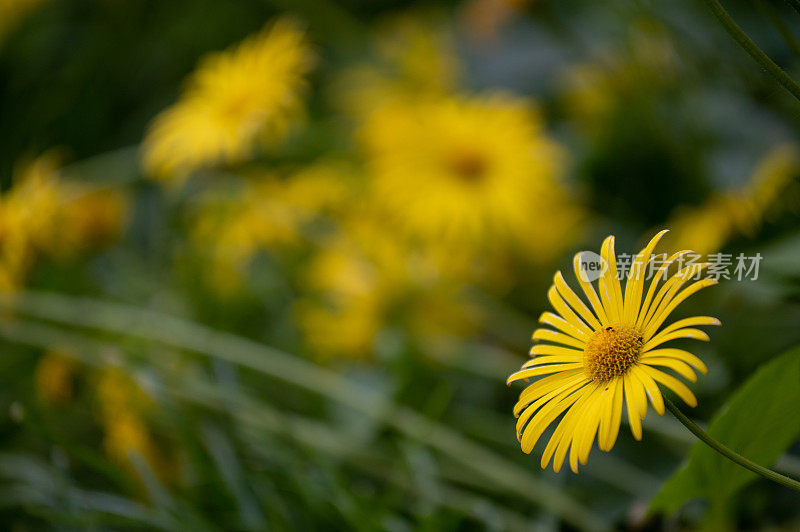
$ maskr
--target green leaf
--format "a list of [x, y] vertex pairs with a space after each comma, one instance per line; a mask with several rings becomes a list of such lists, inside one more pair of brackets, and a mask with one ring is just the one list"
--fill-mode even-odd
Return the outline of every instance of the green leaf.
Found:
[[[766, 363], [738, 390], [727, 404], [715, 415], [708, 428], [708, 433], [729, 448], [762, 465], [770, 467], [800, 434], [800, 418], [797, 414], [797, 408], [800, 403], [800, 348], [796, 348]], [[662, 487], [651, 503], [651, 511], [673, 513], [690, 499], [701, 497], [708, 499], [716, 506], [723, 504], [742, 487], [756, 479], [757, 475], [730, 461], [698, 440], [690, 450], [687, 461]]]

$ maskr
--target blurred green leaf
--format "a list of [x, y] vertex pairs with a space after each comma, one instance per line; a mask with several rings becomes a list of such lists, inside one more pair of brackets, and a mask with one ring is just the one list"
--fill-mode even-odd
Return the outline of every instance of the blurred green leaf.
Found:
[[[797, 406], [800, 402], [800, 348], [796, 348], [762, 366], [738, 391], [713, 419], [708, 429], [709, 434], [727, 446], [761, 465], [771, 466], [800, 434], [800, 418], [796, 414]], [[663, 486], [651, 503], [651, 511], [671, 513], [677, 510], [690, 499], [701, 497], [709, 499], [714, 506], [718, 508], [740, 489], [757, 478], [755, 474], [730, 461], [698, 441], [692, 447], [687, 461]]]

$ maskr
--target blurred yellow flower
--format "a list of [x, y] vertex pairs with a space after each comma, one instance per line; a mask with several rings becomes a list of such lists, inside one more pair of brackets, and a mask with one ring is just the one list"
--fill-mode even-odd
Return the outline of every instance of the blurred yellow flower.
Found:
[[[491, 248], [517, 248], [540, 260], [553, 256], [561, 247], [575, 214], [559, 181], [564, 159], [562, 149], [544, 133], [540, 118], [527, 101], [502, 95], [434, 98], [382, 107], [369, 117], [361, 132], [371, 178], [375, 204], [406, 235], [453, 250], [484, 251]], [[565, 228], [555, 236], [553, 226]]]
[[154, 405], [151, 398], [129, 377], [119, 368], [111, 366], [105, 369], [100, 374], [96, 392], [99, 417], [105, 433], [103, 445], [107, 455], [135, 473], [136, 469], [131, 462], [132, 454], [137, 454], [148, 463], [153, 472], [161, 476], [165, 473], [163, 458], [150, 432], [144, 416]]
[[341, 237], [335, 239], [327, 246], [322, 248], [308, 266], [304, 276], [305, 286], [309, 291], [320, 293], [319, 299], [308, 299], [299, 303], [297, 307], [298, 320], [313, 350], [324, 355], [337, 355], [349, 358], [363, 358], [372, 352], [373, 342], [382, 325], [384, 310], [387, 298], [386, 287], [381, 281], [382, 272], [361, 253], [352, 241]]
[[62, 232], [60, 236], [63, 247], [72, 254], [77, 250], [100, 248], [114, 242], [120, 235], [127, 217], [128, 207], [127, 197], [118, 190], [108, 189], [94, 189], [84, 190], [84, 187], [78, 187], [67, 193], [62, 206], [63, 211]]
[[14, 186], [0, 197], [0, 289], [6, 290], [16, 288], [20, 285], [38, 252], [51, 250], [58, 239], [59, 192], [58, 187], [58, 158], [54, 152], [49, 152], [28, 164], [20, 164], [16, 167], [14, 175]]
[[55, 404], [68, 402], [73, 397], [73, 387], [77, 361], [64, 353], [56, 351], [48, 351], [42, 355], [36, 366], [34, 374], [34, 384], [37, 395], [44, 403]]
[[253, 256], [261, 250], [282, 249], [305, 242], [313, 222], [326, 213], [341, 208], [350, 194], [350, 181], [344, 168], [334, 162], [312, 165], [284, 176], [263, 172], [252, 176], [227, 193], [211, 189], [201, 201], [192, 238], [195, 246], [213, 266], [206, 269], [210, 276], [213, 287], [223, 294], [231, 293], [241, 286], [245, 270]]
[[737, 235], [752, 236], [771, 212], [785, 207], [784, 200], [787, 196], [796, 198], [796, 194], [787, 194], [789, 186], [797, 181], [800, 170], [800, 151], [794, 144], [784, 144], [774, 148], [759, 162], [747, 184], [739, 190], [716, 193], [703, 204], [692, 208], [679, 208], [672, 217], [670, 223], [674, 229], [669, 240], [670, 245], [684, 248], [688, 247], [702, 254], [706, 254], [719, 251], [729, 239]]
[[365, 358], [373, 354], [378, 334], [388, 326], [395, 326], [432, 348], [431, 341], [451, 336], [459, 336], [475, 329], [481, 318], [476, 306], [466, 298], [463, 284], [456, 278], [449, 278], [439, 266], [439, 261], [426, 250], [408, 247], [377, 220], [363, 212], [344, 223], [344, 232], [333, 237], [320, 249], [303, 274], [304, 287], [311, 294], [297, 304], [298, 322], [313, 350], [323, 357]]
[[365, 358], [371, 355], [377, 335], [383, 325], [383, 313], [379, 302], [375, 296], [349, 297], [337, 296], [331, 301], [322, 304], [308, 300], [300, 302], [297, 307], [298, 321], [312, 350], [325, 358], [336, 356], [344, 358], [355, 359]]
[[55, 151], [50, 151], [28, 163], [19, 163], [15, 169], [13, 187], [0, 197], [0, 290], [14, 289], [20, 286], [38, 256], [72, 256], [89, 248], [95, 248], [108, 243], [118, 236], [124, 221], [126, 205], [124, 196], [119, 191], [95, 190], [83, 183], [62, 181], [59, 174], [59, 158]]
[[103, 443], [106, 453], [112, 458], [123, 464], [128, 465], [131, 458], [131, 453], [137, 453], [152, 465], [153, 448], [147, 427], [140, 417], [127, 411], [122, 411], [111, 417], [105, 418], [105, 429], [106, 433]]
[[101, 373], [97, 385], [97, 395], [101, 413], [111, 415], [115, 412], [126, 410], [144, 410], [152, 406], [152, 400], [134, 381], [119, 368], [115, 366], [106, 367]]
[[691, 407], [698, 402], [688, 386], [662, 369], [668, 369], [691, 381], [696, 381], [695, 369], [705, 374], [707, 368], [701, 360], [688, 351], [662, 347], [665, 343], [678, 339], [710, 340], [706, 333], [693, 327], [721, 324], [716, 318], [705, 316], [690, 317], [662, 326], [679, 304], [703, 288], [716, 284], [714, 279], [695, 280], [709, 264], [694, 263], [684, 266], [668, 278], [668, 265], [679, 261], [686, 252], [675, 253], [655, 271], [653, 279], [647, 284], [654, 248], [666, 231], [662, 231], [635, 257], [623, 292], [617, 273], [613, 235], [603, 242], [601, 252], [604, 268], [599, 277], [597, 292], [578, 255], [574, 259], [575, 276], [591, 308], [569, 287], [559, 271], [547, 295], [557, 314], [545, 311], [539, 321], [550, 328], [538, 328], [533, 334], [535, 345], [530, 352], [532, 359], [508, 378], [508, 383], [541, 377], [524, 389], [514, 409], [518, 439], [524, 453], [530, 453], [547, 428], [560, 418], [542, 455], [541, 467], [545, 469], [552, 458], [554, 470], [558, 473], [569, 451], [569, 465], [576, 474], [579, 463], [585, 464], [596, 436], [600, 450], [610, 451], [616, 442], [625, 405], [632, 435], [638, 440], [642, 437], [641, 419], [646, 415], [648, 397], [656, 413], [663, 416], [665, 405], [659, 384], [671, 390]]
[[190, 77], [179, 101], [155, 118], [144, 141], [144, 164], [147, 172], [160, 179], [183, 179], [193, 170], [222, 163], [236, 163], [245, 160], [251, 153], [258, 141], [275, 142], [284, 137], [293, 121], [302, 114], [301, 96], [307, 84], [306, 76], [313, 62], [311, 50], [299, 25], [290, 19], [279, 19], [227, 51], [212, 54], [202, 60], [196, 71]]

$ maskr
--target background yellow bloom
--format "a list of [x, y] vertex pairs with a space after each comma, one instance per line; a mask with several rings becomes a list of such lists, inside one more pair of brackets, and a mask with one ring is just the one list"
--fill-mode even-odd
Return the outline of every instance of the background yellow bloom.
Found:
[[29, 162], [20, 162], [15, 173], [12, 188], [0, 196], [0, 288], [7, 289], [20, 288], [37, 258], [43, 256], [74, 257], [90, 249], [96, 249], [110, 243], [119, 236], [125, 222], [126, 210], [124, 195], [116, 190], [99, 190], [87, 183], [67, 182], [61, 178], [59, 155], [53, 150]]
[[[495, 246], [519, 247], [531, 256], [543, 259], [554, 254], [570, 227], [575, 211], [568, 200], [561, 180], [564, 166], [563, 149], [543, 132], [540, 118], [529, 101], [496, 94], [487, 96], [433, 98], [388, 105], [373, 112], [361, 130], [375, 204], [407, 235], [427, 242], [437, 242], [454, 250], [482, 253]], [[562, 231], [559, 241], [547, 237], [550, 231], [543, 230], [545, 220], [558, 224]]]
[[273, 143], [283, 138], [290, 127], [302, 114], [302, 96], [306, 86], [306, 76], [312, 65], [312, 53], [302, 30], [296, 22], [288, 19], [279, 19], [228, 51], [212, 54], [202, 60], [197, 69], [186, 82], [186, 88], [179, 101], [154, 119], [144, 145], [144, 165], [151, 174], [160, 179], [182, 179], [193, 170], [208, 166], [241, 162], [250, 156], [259, 140]]

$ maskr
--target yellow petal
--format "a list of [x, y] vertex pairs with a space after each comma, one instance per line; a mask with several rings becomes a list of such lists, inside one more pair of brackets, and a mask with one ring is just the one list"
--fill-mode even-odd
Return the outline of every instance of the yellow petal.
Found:
[[604, 387], [599, 399], [601, 404], [600, 409], [600, 422], [598, 436], [598, 445], [601, 450], [605, 450], [605, 443], [610, 434], [615, 388], [614, 383], [607, 383]]
[[601, 406], [603, 404], [598, 400], [603, 390], [603, 386], [597, 385], [594, 389], [591, 396], [584, 409], [585, 411], [578, 426], [582, 429], [576, 440], [578, 447], [579, 460], [583, 465], [587, 461], [595, 436], [599, 427]]
[[623, 403], [623, 380], [618, 378], [612, 382], [611, 386], [613, 393], [611, 404], [610, 417], [608, 421], [608, 428], [606, 437], [601, 448], [606, 451], [610, 451], [615, 443], [617, 438], [621, 422], [621, 415]]
[[[567, 444], [571, 441], [574, 436], [574, 429], [580, 416], [582, 407], [589, 395], [589, 390], [580, 390], [581, 398], [572, 406], [559, 423], [550, 440], [542, 456], [541, 465], [542, 469], [546, 468], [556, 448], [560, 446], [562, 441], [566, 440]], [[556, 467], [554, 462], [554, 468]]]
[[539, 318], [540, 323], [552, 326], [563, 333], [585, 342], [586, 335], [573, 325], [568, 322], [561, 317], [549, 312], [543, 312]]
[[644, 335], [646, 339], [652, 337], [653, 334], [674, 310], [677, 306], [693, 294], [706, 287], [716, 285], [718, 281], [714, 279], [705, 279], [694, 283], [679, 293], [670, 303], [667, 307], [659, 312], [650, 322], [645, 325]]
[[566, 371], [544, 377], [529, 385], [521, 392], [518, 403], [514, 406], [514, 413], [517, 417], [520, 412], [534, 401], [555, 389], [560, 387], [569, 381], [571, 385], [579, 380], [585, 381], [586, 378], [582, 369]]
[[641, 382], [644, 387], [654, 409], [658, 415], [663, 415], [665, 411], [665, 407], [662, 395], [658, 386], [651, 376], [644, 370], [645, 366], [636, 366], [631, 369], [632, 374]]
[[642, 436], [642, 427], [641, 420], [638, 409], [637, 400], [638, 395], [634, 388], [641, 388], [641, 383], [632, 381], [630, 374], [626, 374], [623, 378], [624, 386], [624, 393], [626, 401], [627, 411], [631, 432], [636, 440], [641, 440]]
[[693, 339], [703, 341], [709, 341], [710, 339], [707, 333], [698, 329], [688, 328], [684, 328], [663, 335], [659, 333], [645, 343], [641, 350], [648, 351], [664, 343], [678, 339]]
[[547, 427], [562, 413], [579, 399], [581, 394], [574, 393], [558, 401], [552, 401], [541, 408], [525, 428], [522, 436], [521, 445], [523, 452], [530, 453], [536, 442]]
[[572, 337], [562, 333], [548, 329], [542, 328], [538, 328], [534, 333], [532, 337], [532, 341], [546, 341], [563, 344], [567, 346], [574, 347], [582, 350], [586, 345], [584, 341], [576, 339]]
[[584, 351], [560, 346], [540, 344], [532, 347], [529, 353], [531, 355], [556, 355], [575, 356], [582, 358]]
[[640, 360], [645, 361], [651, 358], [661, 358], [668, 357], [677, 359], [687, 363], [693, 366], [701, 372], [705, 374], [708, 371], [706, 365], [696, 356], [688, 351], [671, 348], [667, 348], [663, 349], [659, 349], [643, 353]]
[[574, 363], [582, 361], [582, 355], [544, 355], [542, 356], [537, 356], [522, 365], [522, 369], [548, 364], [561, 363]]
[[541, 375], [568, 370], [575, 369], [579, 367], [583, 367], [583, 363], [568, 363], [566, 364], [555, 364], [547, 366], [524, 369], [516, 372], [507, 379], [507, 384], [510, 384], [515, 381]]
[[670, 266], [682, 256], [692, 252], [689, 250], [682, 250], [669, 257], [659, 269], [650, 284], [645, 298], [643, 303], [642, 303], [636, 323], [637, 327], [641, 326], [641, 325], [652, 306], [654, 306], [653, 299], [660, 280], [665, 277]]
[[[568, 449], [572, 447], [574, 455], [577, 457], [576, 444], [577, 427], [584, 414], [586, 402], [591, 398], [593, 390], [591, 387], [584, 387], [582, 396], [570, 409], [563, 421], [567, 423], [564, 435], [560, 437], [553, 461], [553, 470], [559, 473]], [[571, 458], [571, 469], [577, 473], [577, 458], [573, 462]]]
[[554, 277], [554, 285], [559, 293], [563, 298], [581, 317], [593, 330], [601, 329], [601, 325], [594, 315], [585, 304], [574, 292], [567, 284], [559, 270]]
[[570, 420], [576, 416], [576, 405], [573, 406], [562, 419], [559, 423], [549, 441], [542, 455], [540, 466], [543, 470], [546, 468], [553, 454], [563, 438], [569, 438], [572, 436], [566, 432], [566, 427], [570, 424]]
[[633, 400], [635, 408], [642, 420], [647, 416], [647, 406], [648, 402], [645, 388], [642, 382], [637, 377], [633, 371], [629, 371], [626, 375], [630, 378], [631, 386], [629, 398]]
[[673, 370], [680, 375], [693, 382], [696, 382], [697, 376], [688, 365], [683, 362], [673, 358], [668, 358], [652, 357], [645, 360], [641, 360], [641, 364], [649, 366], [656, 366], [665, 367]]
[[622, 310], [623, 300], [618, 275], [614, 250], [614, 237], [610, 236], [605, 239], [601, 248], [601, 258], [605, 261], [606, 269], [599, 279], [598, 284], [601, 299], [608, 318], [613, 322], [619, 323], [622, 318]]
[[592, 284], [584, 279], [583, 274], [581, 270], [580, 263], [581, 254], [579, 253], [574, 256], [573, 263], [573, 267], [576, 278], [588, 299], [593, 309], [602, 326], [609, 323], [608, 319], [602, 304]]
[[687, 386], [677, 379], [652, 367], [642, 366], [643, 371], [650, 375], [653, 379], [665, 385], [680, 397], [688, 405], [692, 407], [697, 406], [697, 401], [694, 395]]
[[667, 334], [685, 327], [692, 327], [710, 325], [718, 326], [722, 324], [719, 319], [708, 316], [695, 316], [676, 321], [666, 327], [657, 334]]
[[572, 392], [580, 388], [581, 384], [573, 382], [574, 383], [566, 383], [552, 390], [540, 398], [524, 409], [516, 424], [517, 436], [520, 439], [532, 416], [539, 410], [547, 410], [551, 404], [555, 404]]
[[668, 230], [662, 230], [652, 238], [645, 248], [637, 255], [632, 264], [626, 284], [624, 299], [624, 322], [627, 323], [635, 324], [639, 313], [644, 284], [647, 273], [647, 268], [653, 251], [660, 240]]
[[[641, 323], [644, 328], [653, 317], [658, 315], [662, 310], [668, 306], [679, 289], [694, 276], [707, 267], [709, 263], [702, 263], [698, 264], [690, 264], [680, 270], [667, 281], [657, 294]], [[645, 340], [650, 339], [647, 336]]]
[[553, 284], [548, 291], [547, 296], [553, 307], [563, 319], [574, 326], [581, 334], [580, 338], [587, 338], [591, 335], [592, 330], [566, 303], [558, 292], [557, 288]]

